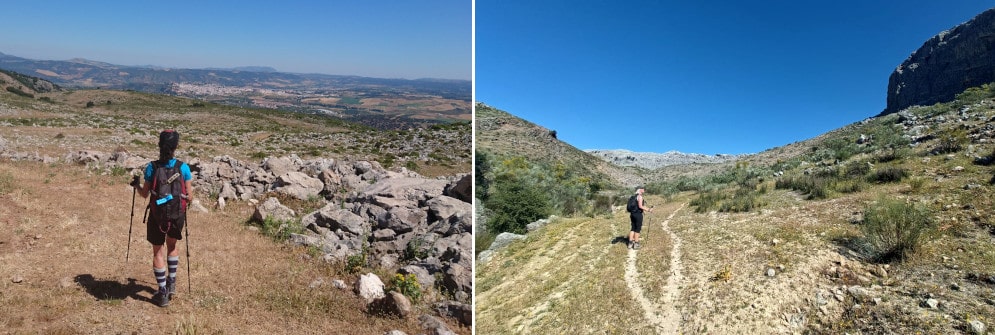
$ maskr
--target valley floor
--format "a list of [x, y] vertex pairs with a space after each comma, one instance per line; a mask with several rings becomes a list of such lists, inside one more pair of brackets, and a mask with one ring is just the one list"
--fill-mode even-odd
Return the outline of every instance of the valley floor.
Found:
[[[985, 231], [971, 236], [941, 236], [930, 242], [912, 262], [877, 265], [855, 250], [853, 242], [860, 233], [854, 221], [874, 195], [861, 194], [826, 200], [806, 201], [790, 191], [774, 190], [767, 195], [768, 205], [756, 213], [695, 213], [685, 194], [669, 201], [649, 196], [648, 202], [661, 205], [645, 216], [642, 248], [635, 252], [625, 248], [629, 225], [628, 213], [618, 211], [611, 217], [561, 219], [529, 234], [527, 239], [513, 243], [484, 264], [477, 264], [476, 322], [478, 334], [540, 333], [545, 334], [595, 333], [600, 334], [730, 334], [861, 333], [866, 334], [969, 333], [969, 322], [979, 321], [991, 327], [995, 321], [995, 283], [976, 279], [995, 273], [995, 239]], [[927, 304], [930, 299], [940, 302], [937, 308]]]

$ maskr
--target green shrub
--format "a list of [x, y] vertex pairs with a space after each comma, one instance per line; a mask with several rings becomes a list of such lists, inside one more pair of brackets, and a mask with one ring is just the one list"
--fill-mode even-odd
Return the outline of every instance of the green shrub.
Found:
[[416, 237], [409, 240], [404, 251], [403, 256], [404, 260], [426, 259], [429, 255], [429, 246], [427, 242], [421, 237]]
[[756, 191], [749, 189], [744, 189], [740, 188], [732, 198], [722, 202], [719, 208], [719, 212], [749, 212], [764, 205], [758, 198]]
[[832, 189], [838, 192], [843, 193], [856, 193], [862, 191], [864, 184], [859, 180], [837, 180], [832, 183]]
[[551, 213], [552, 209], [548, 195], [534, 186], [515, 180], [507, 180], [496, 183], [495, 192], [488, 198], [487, 207], [495, 213], [488, 223], [488, 227], [495, 233], [506, 232], [521, 234], [525, 232], [526, 225], [539, 219], [548, 217]]
[[410, 160], [406, 162], [404, 166], [405, 168], [411, 171], [418, 171], [419, 168], [417, 163], [414, 161]]
[[422, 289], [415, 274], [408, 274], [407, 276], [400, 274], [395, 274], [391, 281], [391, 285], [393, 289], [410, 298], [415, 302], [419, 301], [422, 293]]
[[780, 178], [775, 182], [775, 188], [780, 189], [789, 189], [797, 191], [807, 195], [809, 199], [822, 199], [828, 197], [828, 192], [829, 178], [815, 175], [804, 175], [802, 176], [788, 176]]
[[851, 178], [859, 178], [864, 176], [871, 171], [871, 165], [866, 162], [860, 161], [855, 161], [846, 165], [844, 169], [845, 171], [844, 176]]
[[357, 273], [363, 269], [366, 265], [367, 260], [365, 250], [362, 253], [350, 256], [347, 257], [346, 270], [351, 273]]
[[697, 197], [689, 202], [689, 205], [696, 207], [695, 211], [698, 213], [703, 213], [708, 212], [714, 209], [718, 209], [721, 202], [726, 196], [717, 191], [708, 191], [699, 193]]
[[925, 179], [920, 177], [914, 177], [909, 180], [909, 184], [911, 189], [913, 192], [917, 192], [921, 191], [925, 183]]
[[907, 177], [908, 177], [909, 173], [907, 169], [895, 167], [887, 167], [875, 171], [868, 176], [868, 181], [878, 183], [887, 183], [898, 182]]
[[969, 142], [969, 139], [965, 130], [959, 127], [955, 127], [942, 132], [938, 136], [937, 146], [931, 152], [935, 154], [947, 154], [961, 151]]
[[875, 257], [880, 261], [903, 260], [908, 259], [914, 252], [920, 248], [926, 236], [933, 228], [933, 220], [931, 211], [925, 207], [893, 199], [882, 198], [875, 204], [870, 206], [865, 210], [864, 219], [861, 229], [865, 237], [876, 253]]

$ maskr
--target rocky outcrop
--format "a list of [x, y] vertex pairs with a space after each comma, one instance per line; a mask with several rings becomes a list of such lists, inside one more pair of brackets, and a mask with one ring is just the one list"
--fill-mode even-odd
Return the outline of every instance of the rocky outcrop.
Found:
[[878, 116], [894, 113], [914, 105], [931, 105], [935, 103], [952, 101], [956, 95], [966, 89], [995, 81], [995, 9], [989, 9], [967, 22], [942, 32], [931, 38], [899, 65], [889, 78], [887, 97], [887, 108]]

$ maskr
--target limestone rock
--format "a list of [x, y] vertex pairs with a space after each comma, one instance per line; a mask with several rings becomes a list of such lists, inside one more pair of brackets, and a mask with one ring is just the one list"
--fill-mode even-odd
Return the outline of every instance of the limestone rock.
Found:
[[260, 205], [258, 207], [257, 205], [252, 218], [258, 222], [263, 222], [268, 218], [278, 221], [292, 221], [296, 215], [294, 211], [287, 207], [281, 204], [277, 198], [269, 198]]
[[377, 299], [385, 297], [384, 288], [384, 284], [378, 276], [372, 273], [361, 275], [354, 285], [354, 292], [364, 299], [369, 303]]
[[968, 326], [969, 326], [970, 333], [976, 335], [982, 335], [986, 333], [986, 326], [982, 321], [978, 320], [973, 320], [971, 321], [970, 321]]
[[413, 309], [412, 304], [408, 298], [402, 294], [396, 291], [390, 291], [382, 298], [377, 299], [371, 303], [369, 307], [372, 311], [390, 315], [394, 315], [402, 318], [406, 318], [412, 315]]
[[455, 198], [467, 203], [471, 203], [473, 194], [472, 193], [472, 176], [469, 174], [465, 174], [456, 181], [447, 185], [444, 190], [443, 194], [450, 197]]
[[419, 317], [419, 324], [425, 329], [429, 331], [428, 334], [433, 335], [446, 335], [455, 334], [452, 330], [447, 327], [444, 322], [433, 316], [429, 315], [423, 315]]
[[498, 250], [503, 248], [509, 244], [515, 241], [525, 239], [526, 237], [525, 235], [513, 234], [514, 233], [503, 232], [496, 237], [494, 241], [489, 248], [489, 250]]
[[313, 197], [317, 197], [324, 188], [324, 184], [319, 179], [310, 177], [303, 173], [299, 172], [290, 172], [277, 178], [275, 185], [275, 191], [286, 194], [302, 200], [307, 200]]
[[463, 325], [468, 327], [472, 325], [472, 312], [473, 310], [471, 305], [453, 301], [446, 301], [435, 304], [435, 309], [438, 315], [453, 318], [459, 321]]

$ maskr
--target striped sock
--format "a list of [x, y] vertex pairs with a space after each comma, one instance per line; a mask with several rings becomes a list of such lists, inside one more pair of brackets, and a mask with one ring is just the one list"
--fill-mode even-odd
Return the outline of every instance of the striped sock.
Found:
[[154, 273], [160, 290], [165, 290], [166, 282], [166, 270], [165, 268], [159, 269], [154, 268]]
[[167, 259], [168, 266], [169, 278], [174, 281], [175, 281], [176, 274], [178, 266], [179, 261], [179, 257], [177, 256], [169, 256]]

